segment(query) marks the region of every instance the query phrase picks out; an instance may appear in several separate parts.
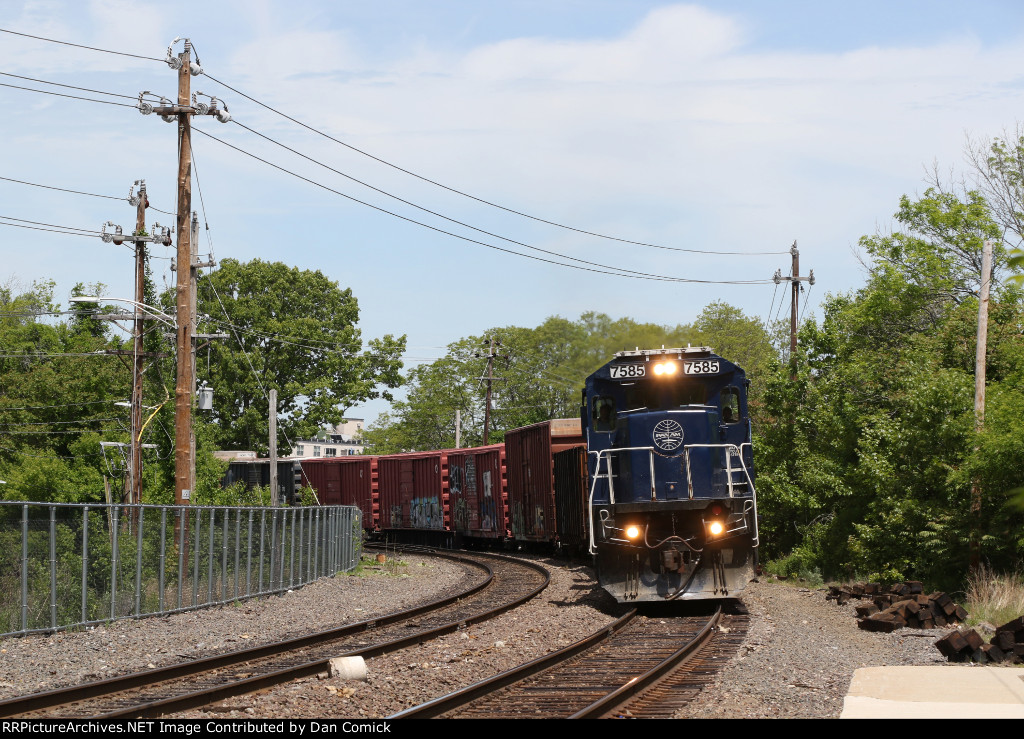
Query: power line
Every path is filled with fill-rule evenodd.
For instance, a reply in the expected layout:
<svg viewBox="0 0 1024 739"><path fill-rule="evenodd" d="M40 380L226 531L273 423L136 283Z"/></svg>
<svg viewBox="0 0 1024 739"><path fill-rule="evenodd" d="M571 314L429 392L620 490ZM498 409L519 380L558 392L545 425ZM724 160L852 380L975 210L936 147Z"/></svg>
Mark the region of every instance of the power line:
<svg viewBox="0 0 1024 739"><path fill-rule="evenodd" d="M106 53L162 62L166 61L159 58L145 56L82 45L39 36L14 31L7 29L0 28L0 32L63 45Z"/></svg>
<svg viewBox="0 0 1024 739"><path fill-rule="evenodd" d="M139 96L134 96L81 87L35 78L4 72L0 72L1 75L43 84L51 85L65 88L117 97L121 97L131 100L136 100Z"/></svg>
<svg viewBox="0 0 1024 739"><path fill-rule="evenodd" d="M650 277L658 277L659 275L627 269L576 258L538 247L479 228L467 223L444 215L438 212L412 202L358 179L298 151L233 119L238 126L302 158L361 185L404 204L482 234L535 251L579 263L601 268L610 269L632 274Z"/></svg>
<svg viewBox="0 0 1024 739"><path fill-rule="evenodd" d="M501 247L454 233L396 213L346 194L280 166L238 147L224 141L195 127L193 131L197 132L243 154L299 179L339 196L399 219L445 235L509 254L554 265L601 274L638 279L668 282L706 284L766 284L770 280L729 281L686 278L633 274L621 271L611 271L563 263ZM557 255L563 258L572 259L563 255Z"/></svg>
<svg viewBox="0 0 1024 739"><path fill-rule="evenodd" d="M52 405L12 407L0 406L0 412L16 410L35 410L70 407L76 407L85 405L108 404L115 401L105 400L103 401L92 401L76 403L68 403Z"/></svg>
<svg viewBox="0 0 1024 739"><path fill-rule="evenodd" d="M123 197L119 197L62 188L25 181L7 177L0 176L0 180L7 181L30 186L82 195L127 202L129 198ZM168 215L174 215L174 213L156 208L150 205L149 208Z"/></svg>
<svg viewBox="0 0 1024 739"><path fill-rule="evenodd" d="M495 208L536 221L574 232L609 240L641 246L666 250L694 253L728 255L772 255L789 253L786 251L747 252L702 250L666 246L621 238L573 227L525 213L472 195L413 172L355 147L296 119L240 91L205 72L208 78L237 94L286 119L308 130L366 157L418 179L453 193Z"/></svg>
<svg viewBox="0 0 1024 739"><path fill-rule="evenodd" d="M139 106L114 101L98 100L93 98L89 98L50 91L46 90L42 90L4 83L0 83L0 86L56 96L74 99L92 102L134 108Z"/></svg>
<svg viewBox="0 0 1024 739"><path fill-rule="evenodd" d="M14 223L10 223L0 222L1 226L17 227L26 229L42 231L70 235L80 236L84 237L95 238L95 235L99 235L99 231L94 234L84 233L78 233L68 230L59 230L52 228L43 228L35 226L31 226Z"/></svg>
<svg viewBox="0 0 1024 739"><path fill-rule="evenodd" d="M74 227L70 227L61 225L35 221L8 216L4 215L0 215L0 218L10 220L42 226L46 226L63 229L70 231L79 231L94 235L100 235L102 232L93 230Z"/></svg>

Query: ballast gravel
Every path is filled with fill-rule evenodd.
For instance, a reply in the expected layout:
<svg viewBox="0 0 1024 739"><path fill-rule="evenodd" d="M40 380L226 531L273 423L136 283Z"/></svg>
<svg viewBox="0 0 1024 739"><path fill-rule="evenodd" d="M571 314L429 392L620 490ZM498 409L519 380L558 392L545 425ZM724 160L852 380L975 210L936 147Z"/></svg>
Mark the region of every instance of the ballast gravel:
<svg viewBox="0 0 1024 739"><path fill-rule="evenodd" d="M85 631L0 639L0 699L6 698L224 652L374 617L453 592L471 578L457 563L402 554L401 564L366 570L362 576L339 575L285 594L212 609L114 623ZM445 694L579 640L618 617L625 610L596 586L590 567L540 558L553 577L547 590L532 601L493 620L400 652L368 660L366 681L313 677L175 716L179 718L380 718ZM841 606L825 599L825 590L810 590L766 579L750 583L741 600L751 616L749 632L735 656L694 703L678 714L678 718L838 718L854 669L868 666L945 664L934 643L946 630L899 630L889 635L858 630L852 604Z"/></svg>

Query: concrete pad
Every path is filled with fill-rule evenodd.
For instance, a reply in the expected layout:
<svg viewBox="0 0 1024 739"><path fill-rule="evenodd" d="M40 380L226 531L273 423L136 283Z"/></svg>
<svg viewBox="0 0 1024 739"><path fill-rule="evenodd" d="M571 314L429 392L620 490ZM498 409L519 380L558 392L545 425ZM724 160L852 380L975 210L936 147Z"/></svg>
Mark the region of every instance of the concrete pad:
<svg viewBox="0 0 1024 739"><path fill-rule="evenodd" d="M1024 669L973 665L945 666L873 667L855 670L840 718L1024 718Z"/></svg>

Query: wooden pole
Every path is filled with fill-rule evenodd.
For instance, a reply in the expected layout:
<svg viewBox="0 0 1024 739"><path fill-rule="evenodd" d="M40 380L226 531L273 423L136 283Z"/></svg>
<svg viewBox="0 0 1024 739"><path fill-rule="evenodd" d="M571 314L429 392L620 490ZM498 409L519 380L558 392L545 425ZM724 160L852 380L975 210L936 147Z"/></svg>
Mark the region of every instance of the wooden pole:
<svg viewBox="0 0 1024 739"><path fill-rule="evenodd" d="M128 503L137 504L142 502L141 447L143 381L143 335L142 304L145 299L145 279L146 241L136 240L136 266L133 375L133 386L131 406L130 482L128 496ZM145 183L140 180L139 187L135 236L145 232L145 218L148 205ZM133 508L132 521L137 521L137 511Z"/></svg>
<svg viewBox="0 0 1024 739"><path fill-rule="evenodd" d="M271 505L276 508L279 504L277 464L277 389L270 389L269 394L269 449L270 471Z"/></svg>
<svg viewBox="0 0 1024 739"><path fill-rule="evenodd" d="M486 380L487 384L485 414L485 421L483 439L483 445L489 444L489 433L491 409L493 370L494 346L494 339L492 336L489 343L487 371L487 376Z"/></svg>
<svg viewBox="0 0 1024 739"><path fill-rule="evenodd" d="M983 245L982 266L979 293L979 306L976 351L975 378L975 421L976 433L980 433L984 428L988 312L992 265L992 241L986 240ZM970 545L970 572L977 572L981 566L981 550L980 546L981 526L982 490L980 481L976 476L972 483L971 504L972 531Z"/></svg>
<svg viewBox="0 0 1024 739"><path fill-rule="evenodd" d="M178 114L179 130L179 149L176 277L177 363L175 419L175 504L189 505L193 486L194 464L191 451L192 417L192 393L194 382L192 371L192 353L193 333L191 303L191 138L189 113L182 112ZM191 105L190 78L191 43L186 41L179 71L178 105L186 108Z"/></svg>

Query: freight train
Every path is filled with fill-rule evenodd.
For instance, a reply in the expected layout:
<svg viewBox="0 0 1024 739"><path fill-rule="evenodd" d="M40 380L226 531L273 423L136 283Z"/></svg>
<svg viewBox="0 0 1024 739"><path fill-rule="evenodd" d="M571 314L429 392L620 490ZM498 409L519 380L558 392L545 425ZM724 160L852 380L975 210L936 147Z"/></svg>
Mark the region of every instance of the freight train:
<svg viewBox="0 0 1024 739"><path fill-rule="evenodd" d="M749 384L742 369L705 347L620 352L585 380L580 418L551 420L506 432L504 444L392 455L369 455L302 461L302 482L315 490L321 505L353 505L361 508L365 529L376 537L444 546L552 546L593 555L601 586L621 602L735 598L755 574L759 539L747 391Z"/></svg>

